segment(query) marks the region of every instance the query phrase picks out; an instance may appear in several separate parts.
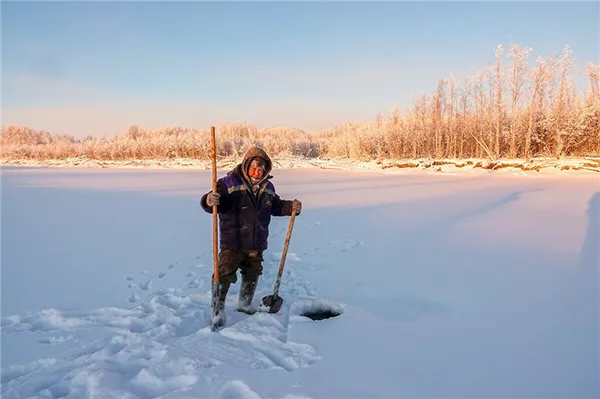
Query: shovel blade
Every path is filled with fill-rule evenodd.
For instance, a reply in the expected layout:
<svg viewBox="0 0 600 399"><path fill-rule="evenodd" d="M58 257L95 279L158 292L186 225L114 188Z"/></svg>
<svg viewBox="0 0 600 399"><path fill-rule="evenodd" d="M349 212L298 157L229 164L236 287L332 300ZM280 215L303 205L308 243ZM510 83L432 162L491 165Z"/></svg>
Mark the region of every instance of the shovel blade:
<svg viewBox="0 0 600 399"><path fill-rule="evenodd" d="M283 304L283 300L284 299L279 296L271 295L269 295L262 298L262 303L263 307L268 308L268 313L277 313L281 308Z"/></svg>

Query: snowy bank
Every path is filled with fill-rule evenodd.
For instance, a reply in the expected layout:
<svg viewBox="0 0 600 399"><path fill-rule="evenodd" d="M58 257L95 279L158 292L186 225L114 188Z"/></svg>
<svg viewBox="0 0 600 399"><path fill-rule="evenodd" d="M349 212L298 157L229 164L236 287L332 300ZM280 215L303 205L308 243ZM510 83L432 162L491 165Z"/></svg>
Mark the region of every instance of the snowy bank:
<svg viewBox="0 0 600 399"><path fill-rule="evenodd" d="M480 172L491 173L500 171L504 172L522 174L522 172L545 173L565 172L592 173L600 173L600 158L593 157L556 159L550 158L537 158L529 160L517 159L505 159L494 161L487 159L444 159L436 160L428 159L386 160L358 161L343 157L333 158L321 158L281 157L274 156L273 160L276 168L285 169L295 169L304 168L371 171L384 171L388 173L397 173L419 171L438 173L451 173ZM76 157L57 160L3 159L0 165L11 166L52 167L118 168L179 169L211 170L212 165L210 160L181 158L167 159L104 160L100 160L83 157ZM217 162L219 169L230 169L239 162L240 158L219 158Z"/></svg>

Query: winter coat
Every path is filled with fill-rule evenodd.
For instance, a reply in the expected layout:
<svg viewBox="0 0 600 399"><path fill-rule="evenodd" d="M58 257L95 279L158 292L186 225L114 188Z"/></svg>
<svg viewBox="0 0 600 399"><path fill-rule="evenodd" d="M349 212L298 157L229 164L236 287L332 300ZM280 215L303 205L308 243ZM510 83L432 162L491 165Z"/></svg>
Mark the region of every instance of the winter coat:
<svg viewBox="0 0 600 399"><path fill-rule="evenodd" d="M220 245L221 250L246 250L265 251L268 246L269 226L272 216L291 216L292 208L292 201L283 200L279 197L271 180L272 161L264 151L255 147L247 151L242 162L225 176L217 181L217 191L220 195L220 203L217 208L219 217ZM255 194L247 174L247 168L253 158L258 156L266 160L266 168L263 179L258 186ZM208 213L212 213L212 207L207 205L206 200L209 192L202 196L200 203L203 209Z"/></svg>

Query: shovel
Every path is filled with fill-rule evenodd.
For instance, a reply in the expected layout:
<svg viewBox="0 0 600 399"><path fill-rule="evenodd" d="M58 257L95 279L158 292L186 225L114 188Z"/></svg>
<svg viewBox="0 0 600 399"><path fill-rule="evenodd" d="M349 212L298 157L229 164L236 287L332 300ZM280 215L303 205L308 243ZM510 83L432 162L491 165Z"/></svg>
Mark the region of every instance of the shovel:
<svg viewBox="0 0 600 399"><path fill-rule="evenodd" d="M281 278L283 271L288 249L296 214L295 210L291 216L283 250L282 256L280 261L280 265L277 278L274 289L273 295L267 295L262 298L262 307L266 309L269 313L277 313L281 308L283 304L283 298L279 296L279 290Z"/></svg>

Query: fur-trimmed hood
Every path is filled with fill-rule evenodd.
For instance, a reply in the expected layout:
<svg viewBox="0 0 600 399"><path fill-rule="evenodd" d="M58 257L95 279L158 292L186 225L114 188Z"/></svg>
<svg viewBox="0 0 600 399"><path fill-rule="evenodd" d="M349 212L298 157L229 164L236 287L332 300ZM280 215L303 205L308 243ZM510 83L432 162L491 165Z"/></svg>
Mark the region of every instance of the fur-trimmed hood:
<svg viewBox="0 0 600 399"><path fill-rule="evenodd" d="M241 163L236 166L233 171L236 174L240 175L246 182L250 183L251 180L247 174L248 168L253 158L258 157L263 158L266 162L266 168L262 180L256 184L260 184L267 179L273 178L270 174L273 168L273 164L271 159L268 155L264 150L260 148L255 146L248 149L245 154Z"/></svg>

